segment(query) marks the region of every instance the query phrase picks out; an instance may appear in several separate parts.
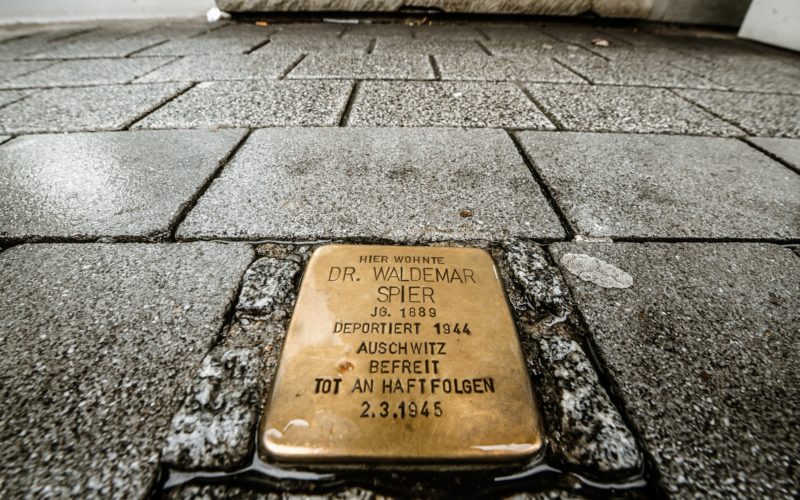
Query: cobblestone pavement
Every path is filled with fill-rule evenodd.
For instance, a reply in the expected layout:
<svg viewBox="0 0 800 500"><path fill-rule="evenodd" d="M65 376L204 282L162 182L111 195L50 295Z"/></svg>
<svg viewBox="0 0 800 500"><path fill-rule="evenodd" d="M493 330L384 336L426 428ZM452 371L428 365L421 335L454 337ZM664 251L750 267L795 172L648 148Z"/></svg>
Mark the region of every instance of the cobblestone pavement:
<svg viewBox="0 0 800 500"><path fill-rule="evenodd" d="M417 26L402 21L344 24L297 19L284 22L153 21L0 28L0 426L0 493L4 497L233 497L519 496L523 498L570 498L582 496L796 498L800 493L800 55L735 39L730 33L650 25L592 25L576 21L454 22ZM254 459L253 431L273 377L302 267L315 247L329 241L467 245L487 248L497 261L513 306L523 350L544 413L548 446L544 458L518 468L463 471L354 470L312 471L281 468Z"/></svg>

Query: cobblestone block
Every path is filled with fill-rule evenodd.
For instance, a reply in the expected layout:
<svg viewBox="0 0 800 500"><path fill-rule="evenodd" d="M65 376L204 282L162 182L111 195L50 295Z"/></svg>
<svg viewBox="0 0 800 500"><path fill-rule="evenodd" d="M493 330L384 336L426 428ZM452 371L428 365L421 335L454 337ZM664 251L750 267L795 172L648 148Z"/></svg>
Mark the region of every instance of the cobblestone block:
<svg viewBox="0 0 800 500"><path fill-rule="evenodd" d="M401 80L410 79L414 80L429 79L434 79L433 69L427 57L423 55L388 55L344 56L328 54L312 54L304 59L289 73L288 78L295 79L384 79Z"/></svg>
<svg viewBox="0 0 800 500"><path fill-rule="evenodd" d="M93 85L120 84L128 83L136 78L170 62L171 58L126 58L122 59L94 59L65 61L53 64L47 63L48 67L25 75L14 78L4 85L8 88L49 87L59 87Z"/></svg>
<svg viewBox="0 0 800 500"><path fill-rule="evenodd" d="M277 82L255 81L223 81L217 82L205 82L200 84L137 123L135 128L247 127L336 125L344 109L352 86L351 82L331 81L283 81Z"/></svg>
<svg viewBox="0 0 800 500"><path fill-rule="evenodd" d="M136 56L168 56L191 55L214 54L220 56L224 54L240 54L253 49L267 41L270 35L270 30L252 25L231 25L194 37L171 40L165 43L156 45L148 49L136 53Z"/></svg>
<svg viewBox="0 0 800 500"><path fill-rule="evenodd" d="M675 90L678 94L730 122L735 124L751 134L759 136L788 137L800 137L800 120L798 120L797 111L800 107L800 95L789 95L688 90Z"/></svg>
<svg viewBox="0 0 800 500"><path fill-rule="evenodd" d="M507 135L500 131L477 131L401 128L321 129L278 129L255 131L177 231L181 238L316 239L349 237L368 238L388 238L401 241L456 239L496 239L511 235L556 239L563 236L563 230Z"/></svg>
<svg viewBox="0 0 800 500"><path fill-rule="evenodd" d="M567 252L587 254L603 260L633 275L633 286L626 289L605 289L570 274L564 274L597 346L598 353L649 453L653 456L668 493L677 497L797 497L799 488L792 469L800 439L794 428L800 408L800 368L796 354L800 348L800 260L787 249L767 244L687 244L584 243L578 244L555 244L550 247L557 261Z"/></svg>
<svg viewBox="0 0 800 500"><path fill-rule="evenodd" d="M656 59L649 55L642 56L635 52L628 51L625 56L621 56L614 60L608 61L594 55L587 54L583 55L572 54L567 57L560 57L556 54L556 59L595 84L680 88L718 89L723 88L719 84L675 66L666 61Z"/></svg>
<svg viewBox="0 0 800 500"><path fill-rule="evenodd" d="M664 89L604 86L536 84L526 86L535 100L567 130L607 132L658 133L705 135L744 135L741 130L692 105Z"/></svg>
<svg viewBox="0 0 800 500"><path fill-rule="evenodd" d="M435 56L435 60L438 64L442 80L456 80L521 81L546 82L585 83L584 79L547 56L534 57L528 56L523 57L519 56L510 57L478 55L471 57L466 57L454 55Z"/></svg>
<svg viewBox="0 0 800 500"><path fill-rule="evenodd" d="M445 82L398 82L378 81L362 83L357 92L347 124L352 126L447 127L498 127L544 129L554 129L553 125L517 86L509 83Z"/></svg>
<svg viewBox="0 0 800 500"><path fill-rule="evenodd" d="M26 91L18 90L0 90L0 107L4 106L11 103L19 100L28 95L32 93L32 91L24 90Z"/></svg>
<svg viewBox="0 0 800 500"><path fill-rule="evenodd" d="M9 88L10 82L14 80L21 75L24 75L46 67L52 64L51 62L39 61L0 61L0 88Z"/></svg>
<svg viewBox="0 0 800 500"><path fill-rule="evenodd" d="M553 133L521 132L519 136L521 143L573 227L580 235L616 238L644 238L795 239L800 237L800 226L797 215L800 211L800 176L738 140L722 138L680 137L635 134Z"/></svg>
<svg viewBox="0 0 800 500"><path fill-rule="evenodd" d="M283 52L272 54L230 54L223 58L211 55L187 56L160 68L140 78L137 82L191 81L196 82L219 80L255 80L276 79L284 75L301 57L300 53ZM134 60L144 60L144 58L138 58Z"/></svg>
<svg viewBox="0 0 800 500"><path fill-rule="evenodd" d="M124 238L163 238L169 236L171 227L199 189L215 171L245 133L240 130L198 131L135 131L23 136L0 148L0 228L0 240L39 240L49 238L91 239L103 237Z"/></svg>
<svg viewBox="0 0 800 500"><path fill-rule="evenodd" d="M594 474L635 474L642 466L642 456L634 437L601 384L590 360L577 342L581 337L579 324L574 314L570 293L558 268L549 264L544 250L535 244L518 241L505 241L503 246L502 272L506 281L510 301L515 310L526 362L536 381L535 386L544 406L543 411L551 449L558 460Z"/></svg>
<svg viewBox="0 0 800 500"><path fill-rule="evenodd" d="M113 85L97 87L63 88L42 90L21 101L13 103L0 109L0 132L9 133L66 132L112 130L121 129L152 109L162 104L185 88L184 84L166 83L165 84Z"/></svg>
<svg viewBox="0 0 800 500"><path fill-rule="evenodd" d="M748 141L765 150L769 153L789 164L800 173L800 139L764 138L753 137L748 139Z"/></svg>
<svg viewBox="0 0 800 500"><path fill-rule="evenodd" d="M18 246L0 253L0 368L5 375L0 413L0 432L4 445L0 451L3 467L0 491L3 497L147 497L159 469L159 451L169 428L170 417L195 371L222 326L224 313L232 303L242 274L252 258L252 251L245 245L194 243L177 245L119 244L46 244Z"/></svg>

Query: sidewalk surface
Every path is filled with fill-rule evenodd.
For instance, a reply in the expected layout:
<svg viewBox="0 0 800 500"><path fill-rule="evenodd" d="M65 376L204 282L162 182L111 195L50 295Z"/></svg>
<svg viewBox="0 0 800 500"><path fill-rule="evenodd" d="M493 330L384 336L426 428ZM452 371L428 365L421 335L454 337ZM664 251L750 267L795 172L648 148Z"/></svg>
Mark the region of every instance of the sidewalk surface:
<svg viewBox="0 0 800 500"><path fill-rule="evenodd" d="M800 56L710 30L546 20L404 23L401 19L345 24L296 19L283 22L146 21L0 28L0 437L1 497L268 497L267 492L371 498L379 494L427 497L528 494L531 499L628 493L633 496L798 498L800 488ZM532 379L545 414L548 468L418 474L400 471L297 472L264 465L202 482L203 473L241 470L253 461L253 431L270 386L301 270L315 246L331 241L482 246L492 252L504 277Z"/></svg>

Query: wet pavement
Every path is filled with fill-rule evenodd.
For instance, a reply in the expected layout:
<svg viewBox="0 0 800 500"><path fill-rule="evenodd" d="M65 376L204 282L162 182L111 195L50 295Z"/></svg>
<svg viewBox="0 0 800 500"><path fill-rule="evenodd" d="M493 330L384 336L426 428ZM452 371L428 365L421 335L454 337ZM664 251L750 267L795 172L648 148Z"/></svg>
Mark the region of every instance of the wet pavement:
<svg viewBox="0 0 800 500"><path fill-rule="evenodd" d="M417 27L410 18L343 24L301 19L277 22L146 21L0 28L0 437L0 493L3 497L274 498L290 495L343 498L512 496L523 498L628 497L797 497L800 397L800 116L800 55L740 40L728 32L661 26L549 20L444 22ZM263 464L254 452L254 430L274 375L302 268L315 247L330 241L482 246L492 253L507 288L528 369L544 414L547 451L531 463L498 469L414 471L399 469L311 470Z"/></svg>

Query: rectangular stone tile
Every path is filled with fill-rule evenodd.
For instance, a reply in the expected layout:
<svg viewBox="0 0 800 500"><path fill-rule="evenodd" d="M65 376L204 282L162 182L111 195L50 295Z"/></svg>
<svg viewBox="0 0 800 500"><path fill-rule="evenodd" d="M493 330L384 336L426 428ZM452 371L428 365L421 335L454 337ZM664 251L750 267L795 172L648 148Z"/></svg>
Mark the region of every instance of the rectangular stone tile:
<svg viewBox="0 0 800 500"><path fill-rule="evenodd" d="M305 58L288 74L287 78L296 79L393 79L397 80L410 79L435 79L433 69L427 56L410 54L349 56L334 54L312 54Z"/></svg>
<svg viewBox="0 0 800 500"><path fill-rule="evenodd" d="M800 349L800 260L790 250L771 245L739 244L558 244L550 247L560 263L592 335L599 356L647 450L652 455L668 493L676 498L797 498L799 491L793 466L800 448L800 434L796 432L797 416L800 412L800 365L796 354ZM628 289L604 289L569 272L570 267L584 261L586 278L595 280L614 270L603 263L629 274L634 284Z"/></svg>
<svg viewBox="0 0 800 500"><path fill-rule="evenodd" d="M42 31L41 28L35 25L18 25L4 25L0 26L0 42L32 35Z"/></svg>
<svg viewBox="0 0 800 500"><path fill-rule="evenodd" d="M419 40L436 41L440 41L444 42L460 40L485 40L485 38L480 32L470 25L466 24L457 25L453 24L444 25L438 24L427 25L411 26L412 37Z"/></svg>
<svg viewBox="0 0 800 500"><path fill-rule="evenodd" d="M638 86L683 88L719 89L721 86L707 79L673 65L666 61L656 59L648 55L641 55L633 51L627 51L627 55L614 60L608 61L594 55L584 55L574 54L564 57L556 55L556 59L595 84L625 85Z"/></svg>
<svg viewBox="0 0 800 500"><path fill-rule="evenodd" d="M243 53L254 48L263 43L269 38L270 30L254 26L250 27L231 25L198 36L170 41L136 53L136 56L164 56L175 55L232 54Z"/></svg>
<svg viewBox="0 0 800 500"><path fill-rule="evenodd" d="M624 61L633 59L641 64L646 65L648 61L655 62L662 64L668 64L688 60L696 61L700 59L694 55L682 52L669 47L655 46L633 47L626 45L598 46L594 45L588 48L583 47L583 51L575 54L576 57L584 56L588 54L593 54L598 55L610 61Z"/></svg>
<svg viewBox="0 0 800 500"><path fill-rule="evenodd" d="M438 65L442 80L460 80L517 81L585 83L584 79L547 56L531 57L532 56L521 57L489 56L484 54L466 55L449 55L434 56Z"/></svg>
<svg viewBox="0 0 800 500"><path fill-rule="evenodd" d="M800 139L766 138L753 137L746 140L765 150L770 154L779 158L800 172Z"/></svg>
<svg viewBox="0 0 800 500"><path fill-rule="evenodd" d="M168 83L163 84L115 85L96 87L64 88L43 90L0 109L0 133L23 133L116 130L124 127L148 111L162 104L185 88L184 84Z"/></svg>
<svg viewBox="0 0 800 500"><path fill-rule="evenodd" d="M5 142L10 139L10 136L0 136L0 144L1 144Z"/></svg>
<svg viewBox="0 0 800 500"><path fill-rule="evenodd" d="M348 25L341 38L360 37L387 37L402 38L408 40L412 39L412 28L408 25L397 23L377 23Z"/></svg>
<svg viewBox="0 0 800 500"><path fill-rule="evenodd" d="M712 61L690 58L674 62L674 64L701 75L719 84L724 88L737 91L746 91L772 93L781 93L800 94L800 66L775 58L770 58L763 56L750 56L746 57L726 58Z"/></svg>
<svg viewBox="0 0 800 500"><path fill-rule="evenodd" d="M13 81L16 77L42 69L52 64L51 62L39 61L0 61L0 87L8 89L9 81Z"/></svg>
<svg viewBox="0 0 800 500"><path fill-rule="evenodd" d="M481 43L492 55L497 56L520 57L553 57L557 55L565 56L574 53L588 55L595 55L586 49L577 45L568 44L557 41L552 41L542 42L537 40L513 39L503 39L498 41L493 40L482 42Z"/></svg>
<svg viewBox="0 0 800 500"><path fill-rule="evenodd" d="M199 364L218 335L242 275L253 256L250 247L232 244L195 243L191 244L46 244L18 246L0 253L0 370L4 375L0 459L3 465L0 493L4 498L45 497L100 497L143 498L148 496L159 472L159 454L170 420Z"/></svg>
<svg viewBox="0 0 800 500"><path fill-rule="evenodd" d="M224 56L212 55L186 56L140 78L137 82L192 81L198 82L202 81L225 80L276 79L284 75L301 57L301 53L282 52L271 54L232 54ZM135 58L139 60L145 58Z"/></svg>
<svg viewBox="0 0 800 500"><path fill-rule="evenodd" d="M22 37L4 41L0 45L0 60L9 60L22 58L40 52L52 49L60 43L67 43L71 35L76 35L92 28L87 26L82 28L70 28L50 30L46 29L36 33Z"/></svg>
<svg viewBox="0 0 800 500"><path fill-rule="evenodd" d="M336 81L280 81L276 82L260 81L223 81L201 83L165 106L152 113L136 124L136 128L246 127L289 126L306 126L337 125L345 108L352 86L352 82Z"/></svg>
<svg viewBox="0 0 800 500"><path fill-rule="evenodd" d="M401 241L456 239L501 239L513 235L555 240L563 236L563 230L508 136L503 131L487 130L309 128L305 129L268 129L255 132L181 225L178 233L181 238L312 239L355 237L391 239Z"/></svg>
<svg viewBox="0 0 800 500"><path fill-rule="evenodd" d="M515 42L529 44L559 44L559 40L528 24L512 23L506 24L486 24L477 26L478 31L487 37L486 44L493 42Z"/></svg>
<svg viewBox="0 0 800 500"><path fill-rule="evenodd" d="M412 126L477 127L495 127L553 129L553 125L519 88L510 83L444 82L397 82L376 81L362 83L359 87L351 109L347 125L358 126Z"/></svg>
<svg viewBox="0 0 800 500"><path fill-rule="evenodd" d="M119 38L119 34L113 33L98 32L52 44L56 47L25 57L32 59L71 59L124 57L144 49L165 41L167 38L144 34L135 34Z"/></svg>
<svg viewBox="0 0 800 500"><path fill-rule="evenodd" d="M519 137L526 152L578 234L589 236L619 238L640 238L799 239L800 233L800 176L736 139L622 134L520 132Z"/></svg>
<svg viewBox="0 0 800 500"><path fill-rule="evenodd" d="M4 180L0 187L0 240L25 240L49 238L92 239L103 237L130 238L167 238L175 220L244 135L242 130L225 129L214 131L201 130L135 131L28 136L23 136L0 148L0 175Z"/></svg>
<svg viewBox="0 0 800 500"><path fill-rule="evenodd" d="M665 89L635 87L572 85L530 84L527 88L535 100L566 130L647 133L664 133L710 135L742 135L741 130L692 105Z"/></svg>
<svg viewBox="0 0 800 500"><path fill-rule="evenodd" d="M740 127L752 135L783 137L800 137L800 119L798 119L798 110L800 110L800 95L788 95L691 90L675 90L679 95Z"/></svg>
<svg viewBox="0 0 800 500"><path fill-rule="evenodd" d="M171 61L171 58L121 58L117 59L101 59L73 60L58 62L38 71L14 78L4 85L9 88L48 87L58 87L117 84L127 83Z"/></svg>
<svg viewBox="0 0 800 500"><path fill-rule="evenodd" d="M398 38L381 37L376 39L375 45L373 51L374 54L422 54L426 55L441 54L472 54L485 53L479 44L474 40L406 40Z"/></svg>
<svg viewBox="0 0 800 500"><path fill-rule="evenodd" d="M4 106L19 100L30 94L35 91L9 90L0 90L0 106Z"/></svg>
<svg viewBox="0 0 800 500"><path fill-rule="evenodd" d="M301 38L338 37L351 25L331 23L309 22L273 22L268 25L269 30L275 35L290 36Z"/></svg>
<svg viewBox="0 0 800 500"><path fill-rule="evenodd" d="M552 24L544 26L541 30L543 33L563 42L573 44L580 45L588 48L595 47L598 41L606 42L613 46L631 46L628 42L614 36L607 31L594 27L586 25Z"/></svg>
<svg viewBox="0 0 800 500"><path fill-rule="evenodd" d="M203 19L192 20L178 19L153 20L150 27L140 32L141 35L151 36L154 38L162 38L171 40L187 38L203 34L220 28L225 26L225 21L219 21L214 23L210 23Z"/></svg>
<svg viewBox="0 0 800 500"><path fill-rule="evenodd" d="M343 39L336 37L301 38L280 36L273 36L267 44L253 52L254 55L271 54L284 52L309 54L318 53L327 53L337 55L365 55L372 42L371 38L361 37L352 37Z"/></svg>

